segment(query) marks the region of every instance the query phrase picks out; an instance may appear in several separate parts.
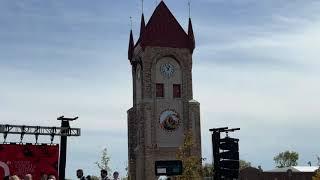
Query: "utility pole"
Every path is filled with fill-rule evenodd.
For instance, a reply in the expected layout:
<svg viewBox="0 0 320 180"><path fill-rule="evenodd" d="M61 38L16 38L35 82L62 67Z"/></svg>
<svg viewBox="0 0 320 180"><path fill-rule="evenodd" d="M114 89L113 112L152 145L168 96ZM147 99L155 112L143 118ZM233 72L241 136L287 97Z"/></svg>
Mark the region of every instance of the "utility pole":
<svg viewBox="0 0 320 180"><path fill-rule="evenodd" d="M78 117L70 118L66 118L63 116L59 117L58 116L57 120L61 120L61 133L66 135L64 136L61 136L60 145L60 151L59 168L59 180L65 180L65 175L66 161L67 143L67 136L66 136L69 132L71 128L70 127L69 121L73 121L77 119L78 119Z"/></svg>

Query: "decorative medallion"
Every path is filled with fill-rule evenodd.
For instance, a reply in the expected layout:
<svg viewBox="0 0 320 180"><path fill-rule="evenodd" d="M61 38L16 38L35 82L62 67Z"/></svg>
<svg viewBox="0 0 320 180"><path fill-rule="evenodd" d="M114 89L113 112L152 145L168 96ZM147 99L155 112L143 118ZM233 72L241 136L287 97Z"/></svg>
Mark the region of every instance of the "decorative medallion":
<svg viewBox="0 0 320 180"><path fill-rule="evenodd" d="M164 63L166 64L162 64L160 67L160 71L162 75L168 78L169 78L174 74L175 70L175 69L174 65L173 65L169 63Z"/></svg>
<svg viewBox="0 0 320 180"><path fill-rule="evenodd" d="M180 124L180 117L178 113L175 110L169 109L165 110L160 114L159 120L160 126L163 130L170 131L170 132L175 130L179 128Z"/></svg>

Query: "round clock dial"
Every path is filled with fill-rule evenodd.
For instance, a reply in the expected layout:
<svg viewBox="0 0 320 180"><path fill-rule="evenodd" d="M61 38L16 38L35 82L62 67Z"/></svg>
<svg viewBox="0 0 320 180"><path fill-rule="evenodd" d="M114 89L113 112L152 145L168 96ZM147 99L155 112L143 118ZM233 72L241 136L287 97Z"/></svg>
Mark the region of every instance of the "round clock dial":
<svg viewBox="0 0 320 180"><path fill-rule="evenodd" d="M175 72L175 68L172 64L168 63L164 63L166 64L162 64L160 68L160 71L162 75L167 77L167 78L171 77L174 73Z"/></svg>
<svg viewBox="0 0 320 180"><path fill-rule="evenodd" d="M160 125L161 128L168 131L173 131L179 128L180 122L180 117L178 113L176 111L172 110L164 110L160 115L159 121Z"/></svg>

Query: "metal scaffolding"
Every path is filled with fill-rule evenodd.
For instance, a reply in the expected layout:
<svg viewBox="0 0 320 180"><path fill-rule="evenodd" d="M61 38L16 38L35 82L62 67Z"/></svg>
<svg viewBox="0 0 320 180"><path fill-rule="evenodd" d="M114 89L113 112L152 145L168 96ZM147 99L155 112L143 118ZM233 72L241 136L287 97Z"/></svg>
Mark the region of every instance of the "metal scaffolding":
<svg viewBox="0 0 320 180"><path fill-rule="evenodd" d="M80 128L60 127L54 127L38 126L34 126L16 125L0 124L0 133L7 134L17 134L36 135L48 135L53 136L51 135L58 136L79 136L81 135Z"/></svg>

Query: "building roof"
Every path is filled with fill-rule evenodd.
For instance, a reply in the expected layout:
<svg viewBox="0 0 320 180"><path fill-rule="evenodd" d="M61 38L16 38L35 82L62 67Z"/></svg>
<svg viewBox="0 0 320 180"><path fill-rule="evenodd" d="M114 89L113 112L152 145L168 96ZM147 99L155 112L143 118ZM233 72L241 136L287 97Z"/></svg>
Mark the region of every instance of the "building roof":
<svg viewBox="0 0 320 180"><path fill-rule="evenodd" d="M313 172L317 170L318 168L319 170L319 166L294 166L292 167L300 172Z"/></svg>
<svg viewBox="0 0 320 180"><path fill-rule="evenodd" d="M181 26L163 1L161 1L155 10L153 14L147 24L145 28L142 32L136 44L137 47L138 43L143 49L147 46L167 47L178 48L187 48L193 50L194 47L190 47L190 39L188 35ZM191 23L188 27L192 27ZM194 41L194 37L192 37L193 42ZM193 31L191 35L193 36Z"/></svg>
<svg viewBox="0 0 320 180"><path fill-rule="evenodd" d="M292 170L292 172L315 172L318 168L319 170L319 166L290 166L292 167L278 168L266 171L264 172L287 172L288 170Z"/></svg>
<svg viewBox="0 0 320 180"><path fill-rule="evenodd" d="M193 99L188 101L190 102L189 103L201 104L199 102Z"/></svg>

